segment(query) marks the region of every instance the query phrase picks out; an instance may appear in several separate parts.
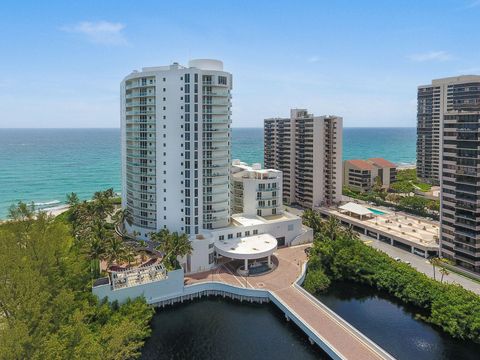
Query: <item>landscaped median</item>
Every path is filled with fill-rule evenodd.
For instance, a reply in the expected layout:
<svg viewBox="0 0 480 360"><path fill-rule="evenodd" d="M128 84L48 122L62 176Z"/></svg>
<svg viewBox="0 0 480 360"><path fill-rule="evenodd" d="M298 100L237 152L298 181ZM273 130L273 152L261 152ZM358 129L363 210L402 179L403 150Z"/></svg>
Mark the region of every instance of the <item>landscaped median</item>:
<svg viewBox="0 0 480 360"><path fill-rule="evenodd" d="M315 235L314 244L309 255L309 267L304 285L307 290L313 293L326 290L332 281L351 281L369 285L378 289L386 291L405 303L417 306L423 320L441 327L447 333L454 337L480 342L480 297L458 285L447 284L436 281L419 272L407 264L397 262L384 253L368 246L359 241L356 234L348 229L342 228L334 218L324 221L318 218L317 214L307 211L304 215L305 224L313 228Z"/></svg>

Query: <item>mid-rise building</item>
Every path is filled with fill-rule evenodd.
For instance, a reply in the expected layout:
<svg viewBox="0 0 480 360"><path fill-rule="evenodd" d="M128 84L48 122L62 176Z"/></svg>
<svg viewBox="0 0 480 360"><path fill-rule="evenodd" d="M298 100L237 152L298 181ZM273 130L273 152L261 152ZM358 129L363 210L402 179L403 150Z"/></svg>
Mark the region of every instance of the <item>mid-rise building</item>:
<svg viewBox="0 0 480 360"><path fill-rule="evenodd" d="M461 76L459 77L437 80L447 84L445 91L446 95L441 106L444 110L441 119L442 127L441 178L441 234L440 241L441 255L459 265L475 272L480 272L480 127L480 76Z"/></svg>
<svg viewBox="0 0 480 360"><path fill-rule="evenodd" d="M122 199L122 205L130 214L131 223L124 224L129 235L141 239L148 239L151 233L164 229L188 234L193 248L192 254L181 260L182 268L188 273L207 270L215 266L217 257L226 257L244 260L248 272L248 260L256 260L267 257L270 267L270 257L278 246L296 244L313 240L311 230L304 227L299 217L289 214L279 214L279 201L281 194L281 181L281 172L252 169L254 178L252 182L242 178L245 192L234 199L242 205L242 212L231 215L231 171L236 174L239 164L231 168L231 101L232 75L223 70L223 63L217 60L202 59L190 61L187 67L176 63L168 66L148 67L131 73L121 82ZM273 186L279 186L277 191Z"/></svg>
<svg viewBox="0 0 480 360"><path fill-rule="evenodd" d="M337 116L315 116L309 113L304 109L291 109L290 118L272 118L264 120L264 167L280 170L283 174L283 203L288 204L296 204L308 208L331 205L340 201L342 193L342 118Z"/></svg>
<svg viewBox="0 0 480 360"><path fill-rule="evenodd" d="M231 188L232 194L231 198L232 208L232 214L241 213L251 216L251 215L266 216L282 214L282 172L274 169L261 169L261 164L254 164L251 166L234 159L232 166L231 175L232 181Z"/></svg>
<svg viewBox="0 0 480 360"><path fill-rule="evenodd" d="M392 182L396 181L396 164L382 158L371 158L366 160L356 159L348 160L344 161L344 166L343 185L352 189L360 191L370 191L374 185L377 178L381 181L382 188L387 190Z"/></svg>

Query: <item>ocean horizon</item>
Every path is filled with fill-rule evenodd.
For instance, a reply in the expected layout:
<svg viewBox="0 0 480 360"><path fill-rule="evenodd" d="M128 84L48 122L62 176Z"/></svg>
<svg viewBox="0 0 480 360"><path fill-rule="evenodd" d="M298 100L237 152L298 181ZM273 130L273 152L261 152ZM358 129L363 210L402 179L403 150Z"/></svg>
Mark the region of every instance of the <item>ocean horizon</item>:
<svg viewBox="0 0 480 360"><path fill-rule="evenodd" d="M89 199L95 191L111 188L118 192L121 190L120 128L0 128L0 219L5 218L11 205L20 201L35 203L37 207L48 208L63 205L67 193L76 192L81 199ZM416 128L404 127L389 128L381 127L376 128L352 127L343 130L343 159L383 157L400 165L413 165L416 161ZM232 159L239 159L248 163L263 163L263 128L240 128L232 127Z"/></svg>

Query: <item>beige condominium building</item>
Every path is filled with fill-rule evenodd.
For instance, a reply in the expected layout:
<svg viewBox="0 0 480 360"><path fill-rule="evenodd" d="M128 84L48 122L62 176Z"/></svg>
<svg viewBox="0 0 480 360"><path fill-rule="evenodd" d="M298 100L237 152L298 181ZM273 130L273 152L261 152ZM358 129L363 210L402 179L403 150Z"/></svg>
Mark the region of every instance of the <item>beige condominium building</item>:
<svg viewBox="0 0 480 360"><path fill-rule="evenodd" d="M452 77L431 80L431 84L419 86L417 94L417 173L420 178L427 182L438 185L440 181L441 172L440 169L442 145L443 121L445 115L454 110L454 102L453 98L459 96L467 96L472 93L466 92L466 95L461 95L453 91L454 88L462 87L471 83L477 83L480 77L473 75L468 75L464 76Z"/></svg>
<svg viewBox="0 0 480 360"><path fill-rule="evenodd" d="M279 170L283 172L283 203L288 204L296 204L308 208L331 205L340 201L342 193L342 127L343 119L338 116L314 116L305 109L291 109L290 118L272 118L264 120L264 162L265 167Z"/></svg>
<svg viewBox="0 0 480 360"><path fill-rule="evenodd" d="M460 76L446 79L434 80L432 84L441 84L443 96L440 106L443 110L441 120L442 135L441 172L441 239L440 244L442 256L453 260L456 264L476 272L480 272L480 123L480 76Z"/></svg>
<svg viewBox="0 0 480 360"><path fill-rule="evenodd" d="M369 191L374 185L377 177L381 180L382 188L387 189L389 188L392 182L396 181L396 165L388 160L381 158L371 158L366 160L356 159L348 160L344 161L343 172L344 170L343 179L343 185L352 189L362 191Z"/></svg>

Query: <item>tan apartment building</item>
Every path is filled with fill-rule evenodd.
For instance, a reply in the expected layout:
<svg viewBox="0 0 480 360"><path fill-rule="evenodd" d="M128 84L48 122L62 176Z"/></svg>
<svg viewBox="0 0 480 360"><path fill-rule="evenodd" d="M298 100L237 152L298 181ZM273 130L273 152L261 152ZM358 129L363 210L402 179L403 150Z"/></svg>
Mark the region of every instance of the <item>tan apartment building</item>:
<svg viewBox="0 0 480 360"><path fill-rule="evenodd" d="M442 102L441 107L445 110L442 116L441 189L441 226L440 247L442 256L451 260L456 264L475 272L480 272L480 126L480 76L472 76L474 75L435 80L431 83L440 82L445 86L445 97Z"/></svg>
<svg viewBox="0 0 480 360"><path fill-rule="evenodd" d="M418 177L425 181L435 185L439 185L441 174L441 158L442 146L443 122L445 115L454 109L454 104L453 96L467 96L471 93L467 92L463 95L451 92L455 88L461 88L465 85L479 83L480 76L474 75L467 75L463 76L451 77L432 80L431 84L418 86L417 95L417 171Z"/></svg>
<svg viewBox="0 0 480 360"><path fill-rule="evenodd" d="M331 205L340 201L342 193L342 134L343 118L336 116L314 116L305 109L291 109L290 118L272 118L264 120L264 162L265 167L279 170L283 172L283 203L288 204L296 204L308 208Z"/></svg>
<svg viewBox="0 0 480 360"><path fill-rule="evenodd" d="M390 188L390 184L396 181L396 164L382 158L371 158L366 160L356 159L344 161L343 170L343 185L352 189L365 192L370 190L374 186L376 177L379 177L382 183L382 188L386 189Z"/></svg>

